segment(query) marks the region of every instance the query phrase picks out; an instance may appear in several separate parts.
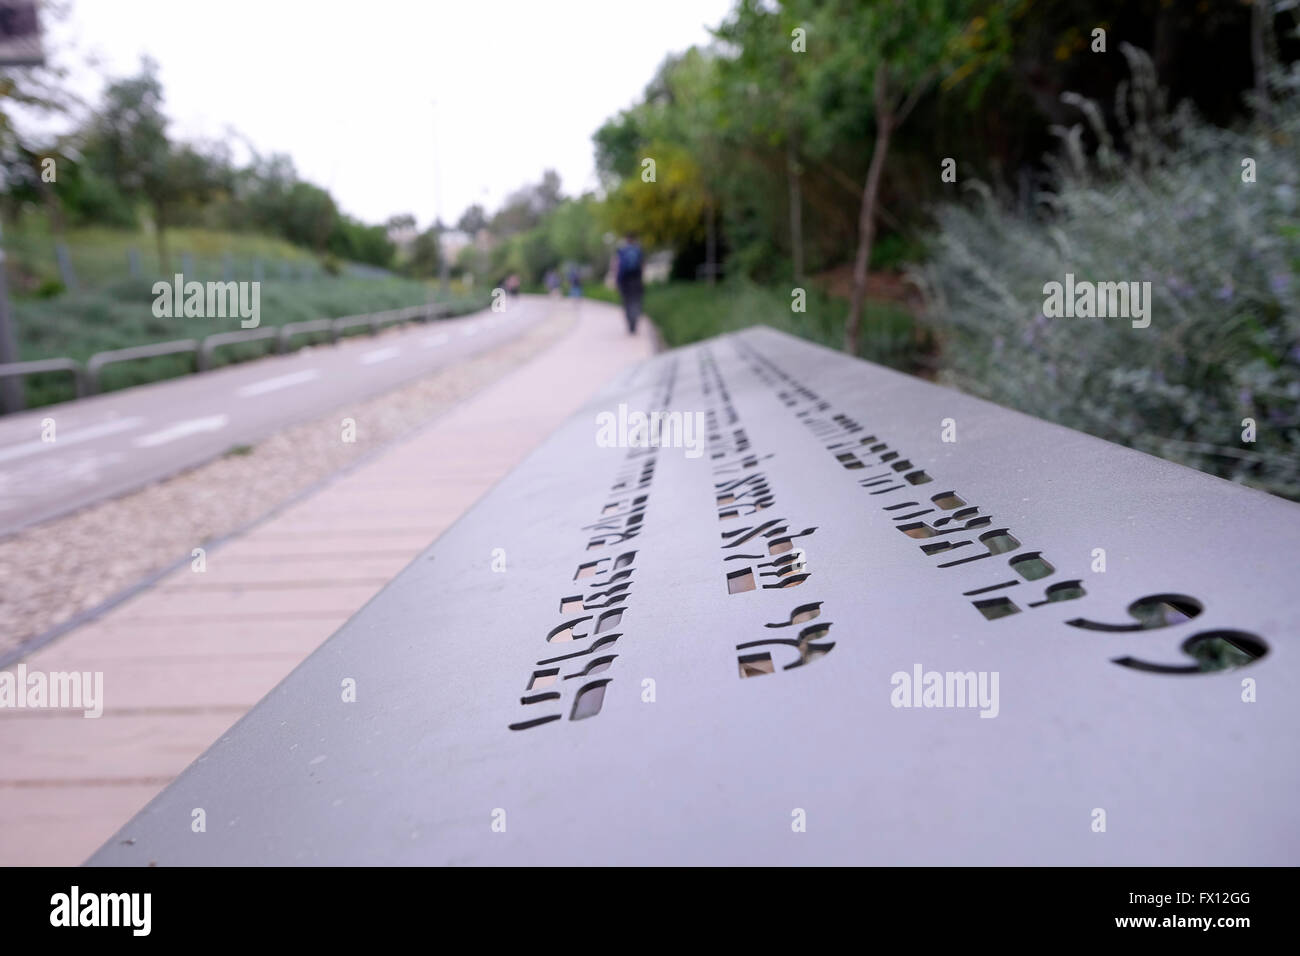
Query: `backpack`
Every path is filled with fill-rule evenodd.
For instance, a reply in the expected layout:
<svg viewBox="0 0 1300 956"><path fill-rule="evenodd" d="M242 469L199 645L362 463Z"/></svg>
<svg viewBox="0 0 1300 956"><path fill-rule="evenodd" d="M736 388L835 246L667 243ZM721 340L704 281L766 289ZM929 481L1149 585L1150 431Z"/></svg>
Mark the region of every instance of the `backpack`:
<svg viewBox="0 0 1300 956"><path fill-rule="evenodd" d="M617 252L618 258L618 277L620 281L628 278L640 276L642 269L642 251L640 245L626 245L619 248Z"/></svg>

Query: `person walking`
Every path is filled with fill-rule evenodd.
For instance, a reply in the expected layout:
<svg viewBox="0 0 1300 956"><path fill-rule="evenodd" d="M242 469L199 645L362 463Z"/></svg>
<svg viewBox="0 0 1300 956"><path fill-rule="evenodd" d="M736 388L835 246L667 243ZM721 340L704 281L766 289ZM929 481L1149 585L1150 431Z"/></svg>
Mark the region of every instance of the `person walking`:
<svg viewBox="0 0 1300 956"><path fill-rule="evenodd" d="M641 314L644 290L643 275L643 252L635 234L630 232L625 237L625 241L619 245L615 252L616 283L622 300L629 334L635 334L637 322Z"/></svg>

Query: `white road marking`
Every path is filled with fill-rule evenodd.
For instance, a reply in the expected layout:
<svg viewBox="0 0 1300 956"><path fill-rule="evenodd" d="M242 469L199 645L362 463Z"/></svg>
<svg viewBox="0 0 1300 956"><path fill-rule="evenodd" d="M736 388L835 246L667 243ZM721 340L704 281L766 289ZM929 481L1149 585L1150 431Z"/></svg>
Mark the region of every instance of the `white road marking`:
<svg viewBox="0 0 1300 956"><path fill-rule="evenodd" d="M69 445L91 440L135 428L141 425L145 419L138 417L128 417L84 428L68 433L60 433L56 430L54 443L38 440L21 443L0 450L0 461L13 460L46 451L56 450Z"/></svg>
<svg viewBox="0 0 1300 956"><path fill-rule="evenodd" d="M86 450L81 453L49 458L38 458L14 469L0 472L0 514L6 522L20 520L32 502L38 502L54 488L68 485L88 487L102 480L104 468L124 462L126 455L119 453L100 454L92 450Z"/></svg>
<svg viewBox="0 0 1300 956"><path fill-rule="evenodd" d="M228 416L221 414L201 418L185 420L153 433L134 439L133 446L143 448L159 446L197 433L215 431L225 427L228 422Z"/></svg>
<svg viewBox="0 0 1300 956"><path fill-rule="evenodd" d="M237 389L236 395L240 397L250 397L264 394L310 381L320 377L320 372L316 369L307 369L274 377L250 384Z"/></svg>
<svg viewBox="0 0 1300 956"><path fill-rule="evenodd" d="M446 333L440 333L421 340L421 346L425 348L430 348L440 346L449 341L449 335Z"/></svg>
<svg viewBox="0 0 1300 956"><path fill-rule="evenodd" d="M389 360L400 355L401 350L397 347L387 347L370 351L361 355L360 360L362 364L367 365Z"/></svg>

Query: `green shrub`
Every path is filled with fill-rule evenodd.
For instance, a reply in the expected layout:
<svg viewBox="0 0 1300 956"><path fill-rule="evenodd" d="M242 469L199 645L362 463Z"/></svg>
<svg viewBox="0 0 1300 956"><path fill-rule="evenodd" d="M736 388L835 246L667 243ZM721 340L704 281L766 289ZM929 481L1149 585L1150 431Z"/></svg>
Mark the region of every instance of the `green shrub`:
<svg viewBox="0 0 1300 956"><path fill-rule="evenodd" d="M240 317L212 318L157 317L153 313L152 279L119 279L101 288L49 300L27 299L12 303L22 361L64 356L83 362L96 352L240 330ZM320 318L334 318L405 307L428 302L432 287L424 282L398 278L321 277L309 281L269 278L260 285L261 326L267 327ZM105 391L183 375L193 370L192 356L171 355L108 366L101 379ZM30 408L74 397L70 376L62 373L27 378L26 399ZM267 339L220 348L215 358L216 365L259 357L271 348ZM478 294L453 291L448 300L453 316L487 307L489 292ZM295 345L308 344L310 336L295 338Z"/></svg>
<svg viewBox="0 0 1300 956"><path fill-rule="evenodd" d="M904 267L909 262L920 260L925 257L925 250L922 244L915 239L907 238L895 231L880 237L872 246L870 268L874 270L897 270Z"/></svg>
<svg viewBox="0 0 1300 956"><path fill-rule="evenodd" d="M66 290L63 284L60 280L52 278L48 278L41 281L32 293L34 297L40 299L51 299L63 294Z"/></svg>
<svg viewBox="0 0 1300 956"><path fill-rule="evenodd" d="M805 311L797 312L792 309L794 299L790 286L763 286L738 277L712 286L702 282L675 282L647 285L644 309L655 323L667 346L676 347L760 323L835 349L842 348L847 303L813 287L806 290ZM860 356L905 371L916 371L926 344L910 313L892 303L867 301Z"/></svg>

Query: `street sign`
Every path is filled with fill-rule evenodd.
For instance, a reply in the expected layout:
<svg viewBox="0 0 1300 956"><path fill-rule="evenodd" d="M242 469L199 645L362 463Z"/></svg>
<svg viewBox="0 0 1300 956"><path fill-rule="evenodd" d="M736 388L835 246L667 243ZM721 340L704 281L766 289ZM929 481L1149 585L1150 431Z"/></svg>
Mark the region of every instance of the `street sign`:
<svg viewBox="0 0 1300 956"><path fill-rule="evenodd" d="M1295 864L1300 861L1295 730L1300 712L1296 557L1300 552L1300 506L760 328L659 355L623 376L556 432L96 854L92 864Z"/></svg>

